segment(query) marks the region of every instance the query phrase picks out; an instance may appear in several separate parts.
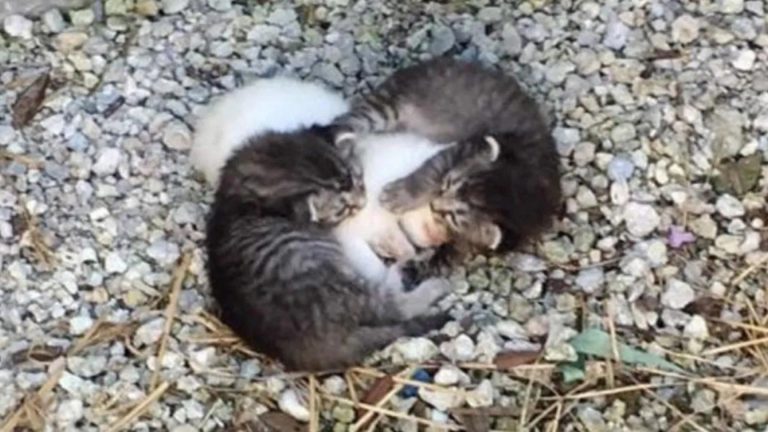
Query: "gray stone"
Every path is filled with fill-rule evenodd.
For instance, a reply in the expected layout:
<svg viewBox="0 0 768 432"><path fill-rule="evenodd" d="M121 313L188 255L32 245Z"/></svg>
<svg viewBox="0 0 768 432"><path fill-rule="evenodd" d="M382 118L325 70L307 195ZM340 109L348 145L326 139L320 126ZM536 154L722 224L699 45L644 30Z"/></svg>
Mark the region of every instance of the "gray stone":
<svg viewBox="0 0 768 432"><path fill-rule="evenodd" d="M92 169L97 175L104 176L112 175L116 172L122 158L121 151L116 148L106 148L100 152Z"/></svg>
<svg viewBox="0 0 768 432"><path fill-rule="evenodd" d="M477 14L477 18L484 22L490 23L499 22L502 18L502 9L499 7L483 7Z"/></svg>
<svg viewBox="0 0 768 432"><path fill-rule="evenodd" d="M609 428L600 412L592 407L586 406L578 410L578 417L588 432L608 432Z"/></svg>
<svg viewBox="0 0 768 432"><path fill-rule="evenodd" d="M626 44L629 37L630 29L623 23L617 19L615 19L608 23L603 40L605 46L614 50L622 50Z"/></svg>
<svg viewBox="0 0 768 432"><path fill-rule="evenodd" d="M696 40L699 35L700 24L698 19L691 16L692 15L685 14L677 18L672 24L672 37L673 41L683 44L688 44Z"/></svg>
<svg viewBox="0 0 768 432"><path fill-rule="evenodd" d="M71 23L75 26L82 27L86 27L92 24L95 20L95 15L92 9L88 8L89 9L76 10L70 11L69 15Z"/></svg>
<svg viewBox="0 0 768 432"><path fill-rule="evenodd" d="M189 4L189 0L162 0L161 5L162 11L166 14L175 14L180 12L187 8Z"/></svg>
<svg viewBox="0 0 768 432"><path fill-rule="evenodd" d="M603 269L595 267L597 268L584 269L580 271L575 280L576 284L586 293L591 294L596 292L603 284L605 279Z"/></svg>
<svg viewBox="0 0 768 432"><path fill-rule="evenodd" d="M502 40L503 46L506 52L510 55L517 55L522 51L523 41L514 24L508 23L504 25L502 32Z"/></svg>
<svg viewBox="0 0 768 432"><path fill-rule="evenodd" d="M136 331L134 337L134 342L140 346L145 346L152 345L158 342L163 333L165 319L161 317L162 318L156 318L140 326Z"/></svg>
<svg viewBox="0 0 768 432"><path fill-rule="evenodd" d="M711 129L715 136L714 149L718 157L728 157L737 155L741 149L744 141L742 128L744 123L744 118L742 113L732 108L721 106L717 106L714 111L707 126Z"/></svg>
<svg viewBox="0 0 768 432"><path fill-rule="evenodd" d="M719 8L720 12L726 14L741 14L744 10L745 5L744 4L744 0L718 0Z"/></svg>
<svg viewBox="0 0 768 432"><path fill-rule="evenodd" d="M48 30L52 33L58 33L62 31L67 26L61 13L58 8L54 8L42 14L42 20Z"/></svg>
<svg viewBox="0 0 768 432"><path fill-rule="evenodd" d="M290 24L296 22L297 18L296 12L292 9L278 8L273 11L267 18L267 22L274 25L282 27Z"/></svg>
<svg viewBox="0 0 768 432"><path fill-rule="evenodd" d="M431 40L429 46L429 53L435 56L441 55L449 51L454 46L456 39L453 30L449 27L442 25L438 25L431 29Z"/></svg>
<svg viewBox="0 0 768 432"><path fill-rule="evenodd" d="M175 150L188 150L191 146L191 134L186 125L178 121L173 121L165 126L162 139L163 143L169 148Z"/></svg>
<svg viewBox="0 0 768 432"><path fill-rule="evenodd" d="M624 154L619 154L612 158L608 165L607 172L609 178L614 181L628 181L633 174L635 166L631 156Z"/></svg>
<svg viewBox="0 0 768 432"><path fill-rule="evenodd" d="M107 254L104 266L107 273L114 273L119 274L123 273L127 270L128 266L127 265L119 253L113 251Z"/></svg>
<svg viewBox="0 0 768 432"><path fill-rule="evenodd" d="M233 7L232 6L231 0L208 0L208 3L209 7L217 11L224 12L229 10Z"/></svg>
<svg viewBox="0 0 768 432"><path fill-rule="evenodd" d="M148 256L160 264L167 266L175 263L180 255L179 247L175 244L162 239L154 241L147 249L146 252Z"/></svg>
<svg viewBox="0 0 768 432"><path fill-rule="evenodd" d="M623 123L614 127L611 131L610 135L612 140L617 143L622 143L636 138L636 131L634 125L627 123Z"/></svg>
<svg viewBox="0 0 768 432"><path fill-rule="evenodd" d="M558 61L550 65L546 70L546 77L548 81L554 84L560 84L564 82L567 76L575 70L576 66L572 62L565 60L561 61Z"/></svg>

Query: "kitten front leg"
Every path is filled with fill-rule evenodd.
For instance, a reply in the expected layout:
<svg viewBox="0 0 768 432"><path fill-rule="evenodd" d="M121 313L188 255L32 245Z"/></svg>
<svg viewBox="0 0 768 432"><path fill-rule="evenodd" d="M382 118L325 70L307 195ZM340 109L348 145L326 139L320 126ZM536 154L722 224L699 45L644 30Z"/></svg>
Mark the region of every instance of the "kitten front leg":
<svg viewBox="0 0 768 432"><path fill-rule="evenodd" d="M356 135L363 135L373 133L381 133L394 132L399 129L399 115L395 98L386 90L380 89L361 97L356 98L348 112L339 116L332 121L331 127L333 128L337 143L346 139L354 139Z"/></svg>
<svg viewBox="0 0 768 432"><path fill-rule="evenodd" d="M422 164L417 170L405 177L394 181L384 187L379 197L380 203L387 209L398 214L426 205L440 194L445 185L446 181L450 184L452 179L460 180L470 174L491 164L498 158L500 150L499 143L492 137L488 136L458 143L441 151Z"/></svg>

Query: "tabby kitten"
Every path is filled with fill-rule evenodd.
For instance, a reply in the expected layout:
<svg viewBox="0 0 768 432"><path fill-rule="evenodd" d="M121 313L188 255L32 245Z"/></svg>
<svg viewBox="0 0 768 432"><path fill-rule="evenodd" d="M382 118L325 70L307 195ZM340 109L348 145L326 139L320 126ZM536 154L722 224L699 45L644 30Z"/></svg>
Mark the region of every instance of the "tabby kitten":
<svg viewBox="0 0 768 432"><path fill-rule="evenodd" d="M389 184L379 196L383 206L398 214L427 204L457 241L489 249L511 249L549 227L561 201L559 161L550 129L534 100L525 93L514 78L472 63L441 57L399 70L370 93L354 102L351 110L334 120L335 141L341 143L369 133L414 132L434 141L449 144L445 149L427 161L413 173Z"/></svg>
<svg viewBox="0 0 768 432"><path fill-rule="evenodd" d="M285 134L268 134L238 149L224 166L207 226L208 275L213 294L221 308L222 320L258 351L279 360L290 370L315 371L336 370L357 364L370 353L387 345L399 337L419 335L443 325L449 319L446 314L428 314L430 306L448 292L451 283L443 279L427 279L410 291L406 285L399 265L385 266L362 238L338 236L332 230L315 223L299 222L301 211L321 212L329 221L344 217L345 211L331 211L327 208L329 191L353 186L352 175L345 161L335 155L332 140L324 138L318 128Z"/></svg>

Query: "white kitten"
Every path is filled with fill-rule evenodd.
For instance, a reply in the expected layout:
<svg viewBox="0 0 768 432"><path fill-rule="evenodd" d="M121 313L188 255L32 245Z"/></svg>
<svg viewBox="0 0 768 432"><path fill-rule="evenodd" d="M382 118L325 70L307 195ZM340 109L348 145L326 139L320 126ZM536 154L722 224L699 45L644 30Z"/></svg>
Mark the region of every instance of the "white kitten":
<svg viewBox="0 0 768 432"><path fill-rule="evenodd" d="M190 156L192 165L204 174L208 182L216 187L221 169L232 154L250 137L270 131L277 132L290 132L314 125L327 125L336 117L348 110L348 104L341 95L321 85L287 77L277 77L265 79L259 79L248 85L222 96L203 112L197 125Z"/></svg>

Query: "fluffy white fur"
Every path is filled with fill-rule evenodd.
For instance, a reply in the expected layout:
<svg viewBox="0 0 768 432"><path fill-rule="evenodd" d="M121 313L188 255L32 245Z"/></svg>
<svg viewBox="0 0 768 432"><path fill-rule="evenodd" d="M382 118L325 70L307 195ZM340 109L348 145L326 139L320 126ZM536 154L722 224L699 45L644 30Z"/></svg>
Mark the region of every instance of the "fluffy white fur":
<svg viewBox="0 0 768 432"><path fill-rule="evenodd" d="M226 94L213 103L201 116L197 125L190 156L192 165L204 174L207 181L213 185L217 185L221 169L234 151L246 142L247 138L271 131L278 132L289 132L313 125L327 125L336 117L348 110L348 104L341 95L328 89L324 86L287 77L276 77L257 80L246 86Z"/></svg>
<svg viewBox="0 0 768 432"><path fill-rule="evenodd" d="M428 208L420 209L398 216L384 209L379 203L378 196L385 185L412 172L442 147L418 135L401 133L357 137L366 189L367 204L361 211L338 226L334 232L344 248L346 254L358 271L371 280L381 280L393 276L379 255L394 258L402 262L414 257L415 251L408 238L419 246L433 246L444 241L445 233L441 232ZM216 186L221 168L232 153L250 137L267 131L288 132L314 124L327 125L334 118L348 110L348 104L341 96L319 85L288 78L261 79L248 86L234 91L222 97L201 118L196 130L191 156L192 164L205 174L207 181Z"/></svg>

